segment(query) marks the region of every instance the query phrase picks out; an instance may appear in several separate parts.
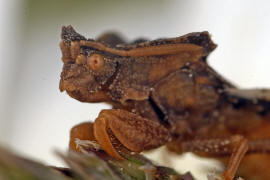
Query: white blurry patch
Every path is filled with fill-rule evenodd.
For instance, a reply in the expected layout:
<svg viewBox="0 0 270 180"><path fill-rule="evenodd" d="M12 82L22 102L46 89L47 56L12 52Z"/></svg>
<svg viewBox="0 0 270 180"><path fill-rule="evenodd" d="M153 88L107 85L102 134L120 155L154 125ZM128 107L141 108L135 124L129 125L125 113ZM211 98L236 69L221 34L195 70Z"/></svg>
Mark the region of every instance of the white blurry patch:
<svg viewBox="0 0 270 180"><path fill-rule="evenodd" d="M154 161L160 165L164 165L172 168L176 170L181 173L191 172L195 177L195 179L206 180L207 180L207 174L214 174L217 176L224 170L223 165L216 160L212 158L202 158L195 155L191 153L185 153L181 155L178 155L167 151L166 147L162 147L155 150L144 153L144 155Z"/></svg>
<svg viewBox="0 0 270 180"><path fill-rule="evenodd" d="M100 150L102 149L100 145L95 141L86 140L82 140L77 138L75 140L76 148L82 149L84 148L88 148L88 147L92 148L96 151Z"/></svg>

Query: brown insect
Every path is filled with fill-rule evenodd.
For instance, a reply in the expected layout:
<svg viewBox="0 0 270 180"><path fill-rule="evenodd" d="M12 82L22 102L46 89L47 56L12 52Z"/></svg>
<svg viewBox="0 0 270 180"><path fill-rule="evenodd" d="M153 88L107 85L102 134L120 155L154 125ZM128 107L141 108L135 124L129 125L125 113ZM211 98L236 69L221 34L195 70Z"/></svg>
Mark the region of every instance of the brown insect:
<svg viewBox="0 0 270 180"><path fill-rule="evenodd" d="M116 36L104 36L97 40L87 39L74 31L70 25L62 29L62 41L60 45L63 55L62 59L64 63L60 84L60 90L65 91L72 97L83 102L107 102L113 105L113 109L102 110L94 123L93 128L88 124L83 125L76 129L76 133L84 137L85 130L89 131L108 154L115 158L122 159L122 157L115 148L110 137L115 137L123 146L136 153L166 145L172 151L179 153L186 152L194 152L200 155L218 157L231 155L226 169L222 176L225 180L233 180L239 165L245 154L260 154L270 152L270 90L249 90L239 89L224 79L208 66L206 58L216 47L210 38L208 32L191 33L180 37L150 41L141 40L131 44L126 44ZM249 167L249 162L257 162L260 158L251 156L251 160L245 162L243 172ZM263 159L270 163L270 159L267 154ZM265 177L270 177L267 172Z"/></svg>

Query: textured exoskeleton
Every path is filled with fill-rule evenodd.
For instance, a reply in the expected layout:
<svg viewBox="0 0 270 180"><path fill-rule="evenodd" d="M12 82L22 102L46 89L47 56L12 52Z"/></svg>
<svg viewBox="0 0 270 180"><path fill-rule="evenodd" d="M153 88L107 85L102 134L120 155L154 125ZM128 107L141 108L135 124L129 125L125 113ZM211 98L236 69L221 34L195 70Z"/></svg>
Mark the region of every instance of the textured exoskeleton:
<svg viewBox="0 0 270 180"><path fill-rule="evenodd" d="M115 158L123 159L112 143L111 137L115 138L125 147L131 151L138 152L155 148L166 144L168 149L177 153L188 152L194 152L200 155L217 157L231 155L227 167L222 177L227 180L233 179L240 162L246 153L253 154L244 159L243 168L240 167L239 172L245 175L249 174L248 178L270 178L270 173L262 173L266 169L258 168L259 162L270 163L269 154L263 155L257 153L270 152L270 90L246 90L237 88L217 74L207 63L206 58L216 47L210 38L208 32L191 33L180 37L150 41L140 40L130 44L125 44L123 40L117 36L111 35L105 35L96 40L88 39L75 32L71 25L62 29L62 40L60 44L63 55L62 59L64 63L60 84L60 90L65 91L72 97L83 102L107 102L113 105L113 109L102 110L93 124L93 128L89 128L94 137L107 153ZM255 173L247 173L257 168L259 173L260 177Z"/></svg>

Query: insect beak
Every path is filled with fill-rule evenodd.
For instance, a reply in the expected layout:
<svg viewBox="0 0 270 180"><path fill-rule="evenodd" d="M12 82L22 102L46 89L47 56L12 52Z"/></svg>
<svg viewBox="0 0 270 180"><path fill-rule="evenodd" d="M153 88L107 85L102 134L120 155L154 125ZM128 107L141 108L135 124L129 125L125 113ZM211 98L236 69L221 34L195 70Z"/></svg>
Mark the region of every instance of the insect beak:
<svg viewBox="0 0 270 180"><path fill-rule="evenodd" d="M64 83L62 78L60 79L59 88L60 92L66 91L65 90L65 88Z"/></svg>

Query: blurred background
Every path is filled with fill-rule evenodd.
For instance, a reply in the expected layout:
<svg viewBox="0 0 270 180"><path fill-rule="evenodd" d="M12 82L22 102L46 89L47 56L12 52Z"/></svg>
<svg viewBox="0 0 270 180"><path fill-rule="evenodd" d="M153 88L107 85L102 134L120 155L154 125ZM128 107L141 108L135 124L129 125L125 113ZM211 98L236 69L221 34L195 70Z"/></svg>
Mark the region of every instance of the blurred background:
<svg viewBox="0 0 270 180"><path fill-rule="evenodd" d="M190 0L186 1L180 0L147 0L127 1L115 0L111 1L93 0L0 0L0 117L0 145L5 146L25 156L39 160L48 164L61 165L53 153L54 149L66 150L68 145L69 131L72 126L83 121L95 119L101 109L110 108L107 104L91 104L81 103L58 91L59 76L62 68L61 55L59 47L61 26L70 24L80 33L90 38L94 38L104 32L113 30L121 33L129 40L133 40L138 37L144 37L152 39L164 37L173 37L196 31L209 31L214 41L218 44L218 48L210 55L209 62L217 71L237 85L244 88L255 87L270 87L270 62L268 53L270 49L270 1L234 0L221 1L211 0ZM199 178L203 173L201 166L211 160L188 159L193 155L187 154L180 158L180 163L176 166L179 171L184 172L190 170ZM158 161L161 159L157 153L152 156ZM215 170L216 166L209 165L210 169Z"/></svg>

